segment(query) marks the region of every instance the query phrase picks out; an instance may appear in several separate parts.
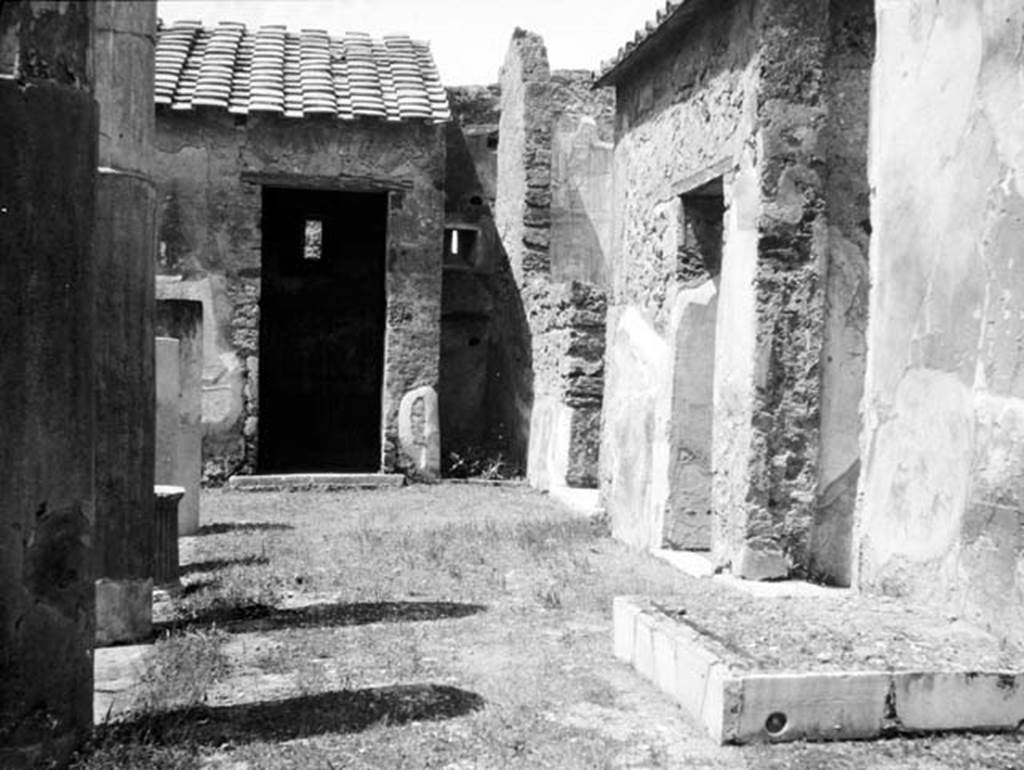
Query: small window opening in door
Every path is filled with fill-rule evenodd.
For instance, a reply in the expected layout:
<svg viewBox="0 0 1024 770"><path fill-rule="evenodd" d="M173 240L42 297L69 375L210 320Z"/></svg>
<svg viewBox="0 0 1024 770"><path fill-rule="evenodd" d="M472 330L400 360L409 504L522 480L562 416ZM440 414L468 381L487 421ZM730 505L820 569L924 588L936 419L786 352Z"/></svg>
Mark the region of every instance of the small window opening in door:
<svg viewBox="0 0 1024 770"><path fill-rule="evenodd" d="M447 228L445 232L444 251L444 265L475 266L476 262L475 248L477 236L477 230L465 228Z"/></svg>
<svg viewBox="0 0 1024 770"><path fill-rule="evenodd" d="M316 219L307 219L305 223L303 253L304 260L312 260L319 261L322 257L323 224L322 220Z"/></svg>

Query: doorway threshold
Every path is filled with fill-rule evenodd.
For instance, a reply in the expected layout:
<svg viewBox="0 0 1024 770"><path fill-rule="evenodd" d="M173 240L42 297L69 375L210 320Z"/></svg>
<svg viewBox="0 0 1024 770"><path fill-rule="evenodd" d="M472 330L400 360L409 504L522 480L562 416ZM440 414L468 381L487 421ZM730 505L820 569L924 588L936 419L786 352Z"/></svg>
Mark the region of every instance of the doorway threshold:
<svg viewBox="0 0 1024 770"><path fill-rule="evenodd" d="M371 489L389 487L401 487L405 482L405 475L392 473L285 473L280 474L236 475L229 478L227 485L230 490L255 492L270 491L296 491L313 490L320 491L350 489Z"/></svg>

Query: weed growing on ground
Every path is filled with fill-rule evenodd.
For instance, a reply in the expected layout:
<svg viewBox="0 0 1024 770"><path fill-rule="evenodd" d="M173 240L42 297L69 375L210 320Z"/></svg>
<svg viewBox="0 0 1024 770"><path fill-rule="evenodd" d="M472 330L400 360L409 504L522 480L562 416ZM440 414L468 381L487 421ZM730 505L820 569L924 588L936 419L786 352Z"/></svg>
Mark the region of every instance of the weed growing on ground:
<svg viewBox="0 0 1024 770"><path fill-rule="evenodd" d="M215 627L205 630L171 633L158 640L135 691L131 709L135 714L144 715L179 709L188 709L206 702L208 691L226 676L230 669L229 662L222 649L227 635Z"/></svg>

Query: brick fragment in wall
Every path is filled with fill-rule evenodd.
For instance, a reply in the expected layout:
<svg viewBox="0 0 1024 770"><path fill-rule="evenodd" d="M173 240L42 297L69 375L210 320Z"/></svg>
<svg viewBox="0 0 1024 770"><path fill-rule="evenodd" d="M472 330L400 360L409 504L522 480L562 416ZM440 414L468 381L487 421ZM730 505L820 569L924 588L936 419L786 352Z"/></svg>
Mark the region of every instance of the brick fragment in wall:
<svg viewBox="0 0 1024 770"><path fill-rule="evenodd" d="M552 200L552 193L549 185L533 186L528 185L526 189L524 199L527 207L540 208L546 208L550 207Z"/></svg>
<svg viewBox="0 0 1024 770"><path fill-rule="evenodd" d="M530 249L524 253L522 263L523 273L537 272L541 272L550 268L550 258L546 252L534 249Z"/></svg>
<svg viewBox="0 0 1024 770"><path fill-rule="evenodd" d="M524 212L523 222L526 226L526 230L524 236L524 241L530 243L529 237L532 228L543 232L542 236L546 245L549 241L549 236L548 231L551 225L551 214L549 206L526 205Z"/></svg>

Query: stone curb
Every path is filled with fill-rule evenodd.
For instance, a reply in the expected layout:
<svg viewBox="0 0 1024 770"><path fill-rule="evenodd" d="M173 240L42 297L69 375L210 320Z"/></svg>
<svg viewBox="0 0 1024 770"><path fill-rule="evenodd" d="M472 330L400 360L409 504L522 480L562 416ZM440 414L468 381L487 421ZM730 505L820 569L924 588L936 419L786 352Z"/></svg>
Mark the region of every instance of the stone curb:
<svg viewBox="0 0 1024 770"><path fill-rule="evenodd" d="M614 599L614 653L683 707L721 745L802 740L823 741L866 739L892 734L955 730L988 732L1017 730L1024 724L1024 672L883 671L797 672L770 673L737 671L711 649L704 634L661 613L645 597L621 596Z"/></svg>

